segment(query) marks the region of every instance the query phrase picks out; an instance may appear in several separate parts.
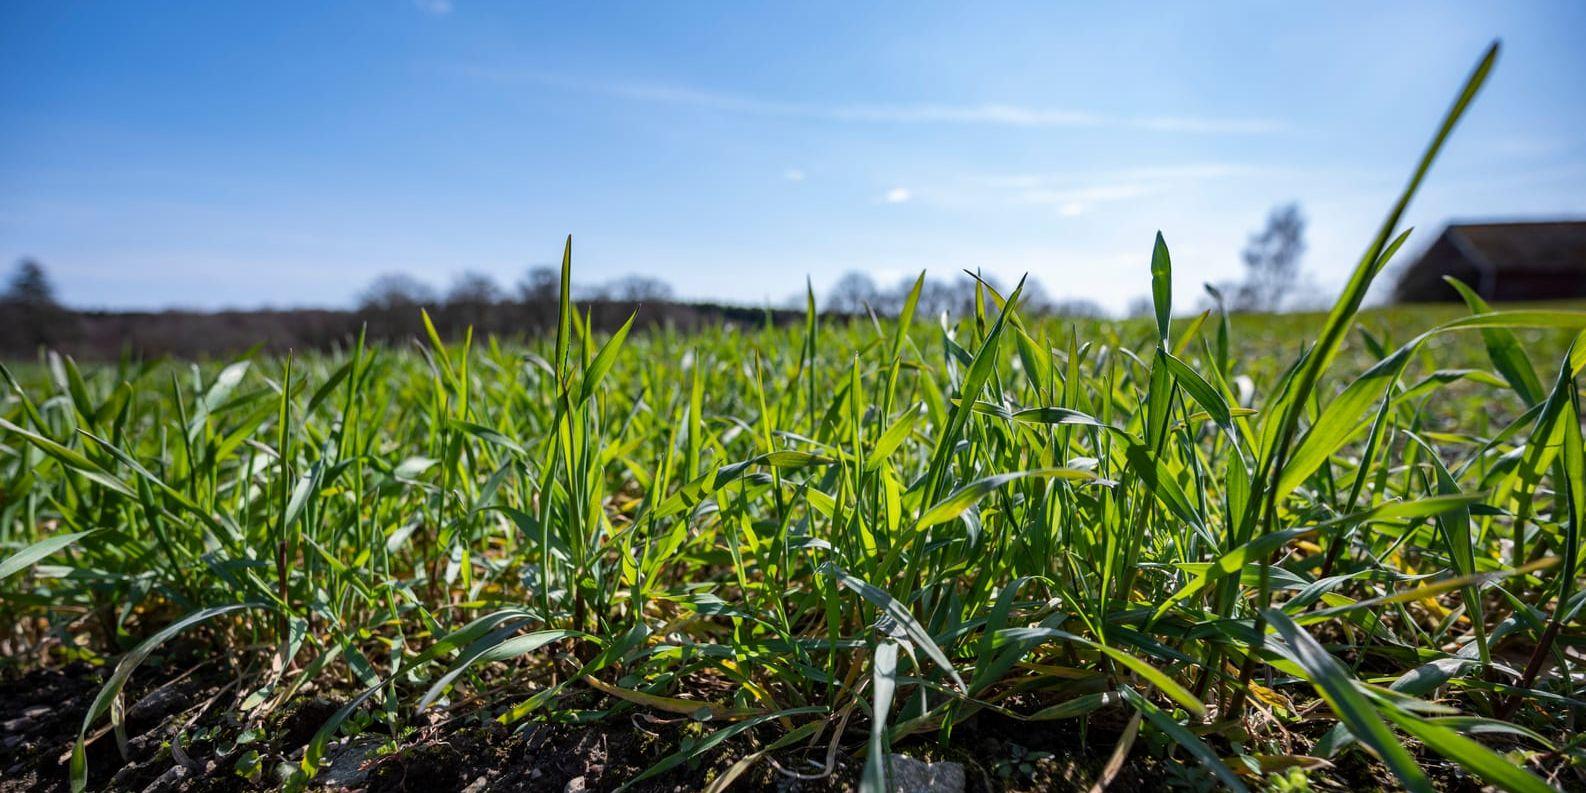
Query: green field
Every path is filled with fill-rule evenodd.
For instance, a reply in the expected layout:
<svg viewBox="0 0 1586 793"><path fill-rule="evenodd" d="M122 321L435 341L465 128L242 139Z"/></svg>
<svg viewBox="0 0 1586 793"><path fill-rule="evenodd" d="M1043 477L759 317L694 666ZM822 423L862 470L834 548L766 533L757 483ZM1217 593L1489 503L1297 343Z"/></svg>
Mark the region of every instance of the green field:
<svg viewBox="0 0 1586 793"><path fill-rule="evenodd" d="M1396 783L1410 791L1490 785L1525 791L1582 785L1586 766L1580 537L1586 494L1577 375L1586 364L1586 313L1564 307L1357 310L1396 245L1393 212L1330 314L1273 317L1173 314L1170 253L1161 238L1140 265L1158 316L1119 323L1021 317L1016 296L986 292L977 316L835 320L811 310L805 324L748 331L586 333L564 277L558 334L531 342L431 338L397 350L351 342L341 352L207 364L132 361L81 367L62 357L8 368L0 419L0 581L7 676L84 660L115 669L84 714L70 771L75 783L102 787L118 767L116 724L154 680L206 663L232 682L157 754L214 757L237 787L311 786L342 737L371 734L397 760L471 724L587 729L630 723L659 736L634 754L640 790L789 784L771 765L870 790L884 790L889 751L969 762L975 787L1029 789L1156 777L1173 786L1287 790ZM997 731L1030 736L995 757L954 748ZM294 743L281 724L314 700L333 703ZM1083 778L1059 778L1053 747L1067 746Z"/></svg>

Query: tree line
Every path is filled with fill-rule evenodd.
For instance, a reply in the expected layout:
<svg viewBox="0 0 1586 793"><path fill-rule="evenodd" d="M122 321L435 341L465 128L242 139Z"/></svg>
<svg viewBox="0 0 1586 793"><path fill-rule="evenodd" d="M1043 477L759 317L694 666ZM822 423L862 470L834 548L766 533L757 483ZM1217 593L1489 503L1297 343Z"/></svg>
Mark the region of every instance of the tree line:
<svg viewBox="0 0 1586 793"><path fill-rule="evenodd" d="M468 331L502 337L531 336L555 330L561 280L555 267L534 267L512 288L503 288L485 274L465 271L443 293L408 274L393 273L377 277L362 291L353 310L302 309L114 311L73 309L60 302L42 265L28 259L18 263L0 300L0 358L31 358L47 347L85 359L111 359L125 355L197 358L228 355L255 348L274 352L334 348L364 332L371 341L397 344L425 336L424 314L444 337L458 338ZM574 298L596 328L613 331L633 315L638 327L668 326L684 332L705 326L783 324L802 320L806 311L803 297L790 298L779 306L758 307L678 300L669 284L650 276L634 275L591 286L574 285ZM867 274L852 272L843 275L817 302L822 314L835 318L896 315L915 281L911 277L890 288L879 288ZM917 309L921 316L971 313L976 295L975 280L966 275L954 280L928 279L923 283ZM1061 313L1078 317L1100 317L1106 314L1098 304L1083 300L1056 302L1047 300L1038 283L1026 282L1024 310L1032 314ZM978 276L1002 292L994 277Z"/></svg>
<svg viewBox="0 0 1586 793"><path fill-rule="evenodd" d="M89 359L108 359L127 354L195 358L228 355L257 347L270 351L325 349L347 343L361 331L378 342L399 343L425 335L422 316L427 312L439 333L455 339L468 330L501 337L532 336L554 329L560 288L559 270L549 266L532 267L512 288L504 288L486 274L464 271L443 293L407 274L380 275L362 291L353 310L316 309L199 311L125 311L75 310L60 303L44 269L36 260L19 261L0 297L0 358L30 358L46 347ZM804 317L804 296L794 296L775 308L679 300L668 283L647 275L631 275L591 286L574 284L574 296L597 329L614 330L633 315L639 327L667 326L686 331L709 325L784 324ZM1304 248L1305 219L1295 203L1274 208L1261 231L1250 236L1242 255L1244 280L1207 286L1213 300L1236 312L1270 312L1305 304L1294 297L1303 279L1299 264ZM817 305L824 315L840 317L896 316L914 286L915 276L882 285L864 271L849 271L824 291ZM995 276L967 272L952 279L927 278L921 285L916 311L918 316L964 316L974 311L977 278L1004 295L1008 292ZM1081 298L1052 299L1037 280L1029 278L1021 295L1021 310L1027 315L1101 319L1109 313L1097 302ZM1127 314L1149 314L1150 300L1145 298L1130 305Z"/></svg>
<svg viewBox="0 0 1586 793"><path fill-rule="evenodd" d="M1272 208L1261 231L1251 235L1241 253L1243 279L1206 285L1213 301L1236 313L1268 313L1309 306L1310 301L1296 294L1305 279L1299 265L1305 249L1304 232L1306 221L1297 202ZM866 273L852 270L840 278L829 291L825 306L834 313L897 315L916 280L909 276L891 285L879 285ZM960 316L974 308L975 293L974 279L962 278L949 281L927 279L922 285L916 311L930 316L946 311ZM1021 311L1028 315L1051 315L1081 318L1104 318L1109 313L1097 302L1082 298L1052 299L1037 280L1027 277L1021 299ZM1150 296L1141 296L1124 311L1127 316L1146 316L1153 310ZM973 274L1001 292L1005 292L995 276Z"/></svg>
<svg viewBox="0 0 1586 793"><path fill-rule="evenodd" d="M256 348L272 352L322 350L348 344L362 331L373 342L403 344L426 335L422 316L427 313L439 333L449 338L460 338L467 330L507 338L531 336L555 330L560 279L554 268L533 268L514 291L503 290L482 274L464 273L442 294L408 275L392 274L378 277L363 291L354 309L300 309L115 311L71 308L60 302L42 265L26 259L17 265L0 297L0 359L32 359L45 347L85 359L104 360L129 355L147 357L163 355L195 359L226 356ZM577 291L580 306L597 329L614 330L633 315L639 327L667 326L685 331L707 326L781 324L801 319L803 311L676 300L664 282L644 276L631 276Z"/></svg>

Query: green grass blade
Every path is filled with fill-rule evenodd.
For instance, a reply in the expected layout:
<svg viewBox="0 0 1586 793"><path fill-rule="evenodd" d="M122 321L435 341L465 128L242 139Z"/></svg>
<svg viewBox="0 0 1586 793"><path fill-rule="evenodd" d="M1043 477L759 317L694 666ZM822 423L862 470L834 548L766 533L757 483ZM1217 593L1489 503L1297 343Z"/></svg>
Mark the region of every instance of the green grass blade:
<svg viewBox="0 0 1586 793"><path fill-rule="evenodd" d="M1096 645L1097 649L1136 673L1197 717L1202 717L1206 712L1205 705L1188 690L1161 671L1139 659L1120 650L1103 645Z"/></svg>
<svg viewBox="0 0 1586 793"><path fill-rule="evenodd" d="M1435 751L1502 790L1512 793L1550 793L1553 788L1505 757L1500 756L1481 744L1450 729L1416 714L1403 713L1393 708L1386 708L1381 712L1398 727Z"/></svg>
<svg viewBox="0 0 1586 793"><path fill-rule="evenodd" d="M895 641L883 640L876 645L872 662L872 694L871 727L865 765L862 773L860 789L863 793L888 793L891 789L888 783L889 773L886 741L888 720L896 686L897 666L899 646Z"/></svg>
<svg viewBox="0 0 1586 793"><path fill-rule="evenodd" d="M1172 377L1187 394L1208 413L1216 424L1232 435L1233 431L1232 414L1229 406L1221 393L1180 359L1164 351L1158 352Z"/></svg>
<svg viewBox="0 0 1586 793"><path fill-rule="evenodd" d="M622 346L637 316L635 311L612 337L608 339L595 356L585 371L580 388L578 403L581 404L588 401L598 388L600 384L615 362L616 357Z"/></svg>
<svg viewBox="0 0 1586 793"><path fill-rule="evenodd" d="M1168 347L1172 307L1172 282L1171 259L1162 234L1158 230L1154 242L1150 269L1151 274L1153 306L1158 329L1159 345L1164 348Z"/></svg>
<svg viewBox="0 0 1586 793"><path fill-rule="evenodd" d="M84 717L79 733L73 748L70 766L70 780L73 793L81 793L87 786L85 742L88 730L97 719L111 708L112 703L121 693L134 671L153 651L170 639L191 627L214 617L247 609L269 609L264 603L239 603L203 609L187 615L162 629L145 640L121 659L110 677L99 691Z"/></svg>
<svg viewBox="0 0 1586 793"><path fill-rule="evenodd" d="M783 710L755 717L707 734L683 749L668 756L622 785L617 790L627 790L638 783L663 773L691 759L702 755L729 739L766 723L795 716L824 713L826 709L818 706L808 706Z"/></svg>
<svg viewBox="0 0 1586 793"><path fill-rule="evenodd" d="M1439 514L1436 518L1449 555L1453 561L1456 574L1462 576L1475 575L1476 570L1472 540L1470 509L1462 506ZM1475 639L1483 666L1489 665L1491 660L1485 628L1485 620L1481 595L1474 586L1461 591L1463 600L1475 631ZM1438 494L1445 496L1456 496L1460 494L1459 488L1443 463L1438 451L1414 432L1405 432L1422 449L1434 473Z"/></svg>
<svg viewBox="0 0 1586 793"><path fill-rule="evenodd" d="M986 496L1009 483L1026 478L1041 478L1103 484L1111 484L1090 471L1066 468L1050 468L999 474L977 480L963 486L926 511L917 522L917 528L925 528L955 519Z"/></svg>
<svg viewBox="0 0 1586 793"><path fill-rule="evenodd" d="M1023 280L1006 301L988 332L984 341L974 357L963 382L960 398L953 408L946 425L937 440L928 471L923 492L927 503L933 503L939 494L951 455L980 391L989 379L997 364L999 343L1008 319L1023 287Z"/></svg>
<svg viewBox="0 0 1586 793"><path fill-rule="evenodd" d="M1537 374L1518 339L1512 331L1502 328L1481 330L1489 358L1495 368L1528 406L1539 403L1545 395ZM1445 276L1444 280L1459 293L1473 314L1489 314L1493 311L1484 300L1460 280L1451 276Z"/></svg>
<svg viewBox="0 0 1586 793"><path fill-rule="evenodd" d="M1295 661L1341 723L1380 758L1404 787L1416 793L1432 793L1432 785L1415 761L1384 722L1374 706L1359 690L1353 676L1320 645L1280 610L1268 609L1266 619L1293 652Z"/></svg>
<svg viewBox="0 0 1586 793"><path fill-rule="evenodd" d="M75 543L83 538L93 534L96 530L86 531L55 535L27 546L20 551L0 561L0 582L26 569L46 557Z"/></svg>
<svg viewBox="0 0 1586 793"><path fill-rule="evenodd" d="M422 711L429 707L450 685L454 680L469 668L477 664L513 659L534 651L554 641L577 638L590 638L584 632L569 630L544 630L516 636L510 635L519 629L521 625L509 625L480 638L466 648L455 663L431 685L416 705L415 710Z"/></svg>
<svg viewBox="0 0 1586 793"><path fill-rule="evenodd" d="M1188 751L1228 788L1236 793L1247 793L1248 789L1243 783L1202 740L1136 692L1126 686L1119 689L1123 699L1156 727Z"/></svg>
<svg viewBox="0 0 1586 793"><path fill-rule="evenodd" d="M964 692L967 687L957 671L930 635L904 604L900 603L885 591L846 572L832 562L825 562L819 572L831 577L859 595L897 622L914 646L925 654L950 677L955 687Z"/></svg>

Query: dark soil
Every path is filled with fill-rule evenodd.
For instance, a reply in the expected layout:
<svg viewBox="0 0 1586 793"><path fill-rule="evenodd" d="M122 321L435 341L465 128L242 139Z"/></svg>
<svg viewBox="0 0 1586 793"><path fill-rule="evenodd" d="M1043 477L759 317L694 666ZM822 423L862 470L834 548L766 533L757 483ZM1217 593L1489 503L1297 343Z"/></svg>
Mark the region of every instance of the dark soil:
<svg viewBox="0 0 1586 793"><path fill-rule="evenodd" d="M84 664L75 664L62 670L35 671L17 679L0 682L0 785L6 790L46 790L51 788L45 780L55 777L62 783L66 781L67 766L56 757L70 748L85 711L102 681L98 672Z"/></svg>
<svg viewBox="0 0 1586 793"><path fill-rule="evenodd" d="M0 791L68 791L70 753L83 719L109 672L78 662L60 669L42 669L0 683ZM128 704L124 724L130 763L122 759L114 732L106 732L88 744L86 754L90 784L97 789L126 790L163 790L180 777L197 777L190 768L178 768L168 741L186 725L189 716L218 692L225 683L212 671L199 670L169 670L162 681L155 675L136 676L126 690ZM238 784L201 784L193 778L181 790L232 790ZM199 758L208 746L196 743L185 748ZM91 737L110 722L102 718L90 733Z"/></svg>
<svg viewBox="0 0 1586 793"><path fill-rule="evenodd" d="M394 740L377 721L365 735L333 744L326 755L333 765L340 758L352 772L351 785L331 788L370 791L535 791L610 790L640 774L705 729L688 717L659 719L627 708L592 724L528 723L516 730L496 723L485 712L407 731ZM230 680L212 670L140 669L126 690L127 758L123 760L113 733L106 732L87 745L89 789L123 791L244 791L277 789L279 777L272 772L277 763L291 763L342 702L324 697L306 697L271 721L259 740L237 746L244 725L234 724L232 693L222 690ZM69 790L69 754L84 717L108 672L79 662L60 669L36 670L0 681L0 793ZM682 765L633 788L638 791L693 791L755 749L747 737L725 743L696 763ZM859 762L840 753L834 773L820 781L784 778L763 761L743 775L732 790L823 791L852 790L858 778ZM261 760L238 767L250 747ZM171 744L179 732L183 735L179 759ZM90 732L91 737L109 723L102 716ZM607 708L616 703L592 696Z"/></svg>
<svg viewBox="0 0 1586 793"><path fill-rule="evenodd" d="M513 729L494 722L491 708L453 718L438 717L404 728L394 739L377 719L361 735L333 743L316 783L334 782L337 790L446 792L451 791L608 791L634 778L688 742L718 727L685 717L658 716L590 692L575 703L605 717L587 723L527 722ZM296 764L303 747L344 701L323 694L305 695L247 738L237 718L231 679L214 665L141 669L127 689L127 759L123 760L113 733L102 734L87 747L90 789L124 791L253 791L279 788L276 766ZM1030 723L983 712L958 726L945 746L934 736L912 736L894 749L928 762L962 763L969 792L1086 790L1111 754L1129 714L1119 708L1093 712L1083 730L1080 719ZM83 718L107 672L81 663L59 669L37 670L0 682L0 793L69 790L67 757ZM848 727L830 773L823 774L830 733L755 761L734 783L730 790L822 793L855 790L863 762L851 749L863 745L867 727L856 718ZM1217 787L1198 765L1186 761L1142 732L1109 791L1213 790ZM777 737L781 728L769 724L761 734L746 733L633 788L651 793L700 790L741 759ZM1311 776L1312 789L1365 791L1384 787L1383 770L1357 751L1341 757L1331 774ZM1440 787L1451 790L1480 789L1467 777L1430 768ZM101 717L90 736L109 723ZM1210 737L1219 754L1231 753Z"/></svg>

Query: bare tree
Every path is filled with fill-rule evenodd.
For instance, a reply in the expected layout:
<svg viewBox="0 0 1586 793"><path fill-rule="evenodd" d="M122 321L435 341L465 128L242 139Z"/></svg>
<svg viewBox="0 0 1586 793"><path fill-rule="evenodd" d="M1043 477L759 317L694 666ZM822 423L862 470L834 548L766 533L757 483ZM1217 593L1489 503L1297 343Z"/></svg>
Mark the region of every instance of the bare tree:
<svg viewBox="0 0 1586 793"><path fill-rule="evenodd" d="M461 274L454 281L447 294L446 303L450 306L473 306L490 304L498 301L501 297L501 290L490 276L482 273L470 271Z"/></svg>
<svg viewBox="0 0 1586 793"><path fill-rule="evenodd" d="M1024 313L1037 316L1051 313L1053 304L1043 285L1035 277L1026 277L1017 308Z"/></svg>
<svg viewBox="0 0 1586 793"><path fill-rule="evenodd" d="M867 306L878 304L881 294L875 283L867 274L857 271L851 271L844 274L833 286L827 301L827 309L832 312L843 314L861 314L866 312Z"/></svg>
<svg viewBox="0 0 1586 793"><path fill-rule="evenodd" d="M1096 319L1106 317L1106 312L1102 306L1093 300L1082 298L1066 298L1055 302L1051 306L1051 313L1057 316L1080 319Z"/></svg>
<svg viewBox="0 0 1586 793"><path fill-rule="evenodd" d="M359 298L358 316L373 338L398 339L421 332L420 308L434 308L438 301L432 288L408 275L396 273L377 277Z"/></svg>
<svg viewBox="0 0 1586 793"><path fill-rule="evenodd" d="M366 311L382 311L407 310L434 305L437 301L434 290L426 284L408 275L399 273L392 273L378 276L361 295L359 303L360 309Z"/></svg>
<svg viewBox="0 0 1586 793"><path fill-rule="evenodd" d="M962 275L949 283L949 309L957 315L965 317L974 316L977 291L977 283L974 277ZM995 276L981 272L979 278L999 294L1006 296L1008 292ZM987 302L988 310L996 311L995 303L990 296L982 291L981 295Z"/></svg>
<svg viewBox="0 0 1586 793"><path fill-rule="evenodd" d="M1300 278L1300 259L1305 249L1304 236L1305 220L1296 202L1273 208L1268 217L1264 229L1250 238L1242 254L1245 271L1244 281L1231 291L1233 309L1239 311L1273 312L1280 309Z"/></svg>
<svg viewBox="0 0 1586 793"><path fill-rule="evenodd" d="M479 328L487 326L490 318L495 312L495 308L501 297L501 290L491 277L482 273L470 271L461 274L454 280L446 296L445 305L448 324L454 328L472 326Z"/></svg>
<svg viewBox="0 0 1586 793"><path fill-rule="evenodd" d="M560 287L560 274L556 268L548 265L540 265L531 268L520 282L518 286L520 298L524 303L551 303L558 299Z"/></svg>
<svg viewBox="0 0 1586 793"><path fill-rule="evenodd" d="M916 308L917 315L936 319L942 312L953 310L954 296L954 290L945 282L933 279L927 279L922 285ZM911 282L902 287L906 290L913 287Z"/></svg>
<svg viewBox="0 0 1586 793"><path fill-rule="evenodd" d="M605 290L608 299L619 302L636 303L661 303L670 302L673 298L673 291L670 285L655 277L640 275L629 275L609 283Z"/></svg>

